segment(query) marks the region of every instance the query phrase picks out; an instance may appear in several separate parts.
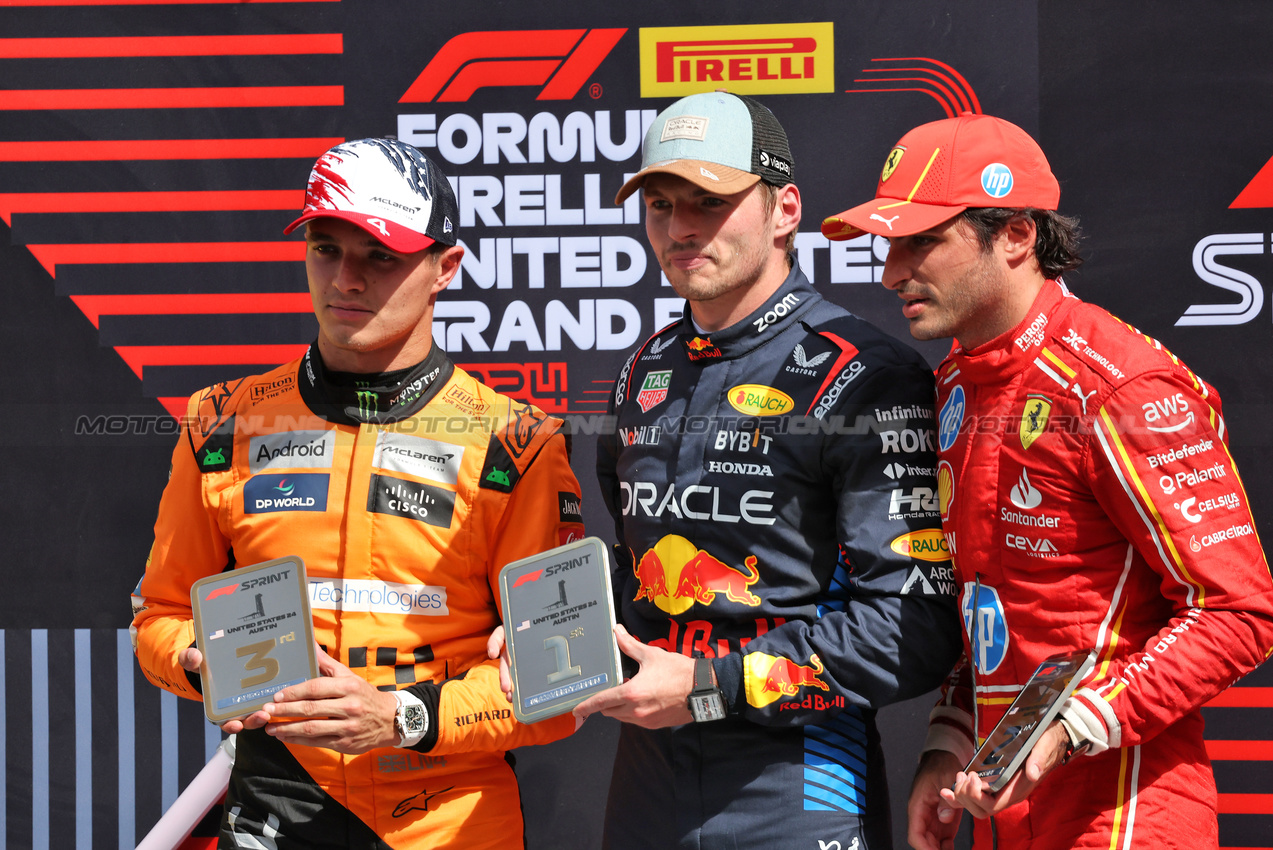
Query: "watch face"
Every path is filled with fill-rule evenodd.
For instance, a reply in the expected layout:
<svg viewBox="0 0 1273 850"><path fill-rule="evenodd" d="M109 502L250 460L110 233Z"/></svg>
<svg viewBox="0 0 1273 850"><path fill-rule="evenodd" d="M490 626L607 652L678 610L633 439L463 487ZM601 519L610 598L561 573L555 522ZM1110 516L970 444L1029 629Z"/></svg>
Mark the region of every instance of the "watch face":
<svg viewBox="0 0 1273 850"><path fill-rule="evenodd" d="M695 722L704 722L722 719L726 716L724 704L719 691L705 695L691 695L689 702L689 708Z"/></svg>
<svg viewBox="0 0 1273 850"><path fill-rule="evenodd" d="M423 706L417 705L404 706L403 715L405 730L408 735L417 734L425 730L425 710Z"/></svg>

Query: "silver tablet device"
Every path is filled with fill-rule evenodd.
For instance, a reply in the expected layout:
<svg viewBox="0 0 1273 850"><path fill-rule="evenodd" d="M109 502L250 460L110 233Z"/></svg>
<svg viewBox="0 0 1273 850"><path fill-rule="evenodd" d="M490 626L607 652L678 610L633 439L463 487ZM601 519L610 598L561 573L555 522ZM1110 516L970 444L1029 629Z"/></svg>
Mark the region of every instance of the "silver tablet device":
<svg viewBox="0 0 1273 850"><path fill-rule="evenodd" d="M531 723L566 712L593 694L621 683L619 653L613 630L615 622L607 547L597 537L589 537L504 566L499 581L514 692L513 711L520 722Z"/></svg>
<svg viewBox="0 0 1273 850"><path fill-rule="evenodd" d="M269 702L280 689L317 677L317 662L304 564L299 557L289 556L203 578L190 588L197 647L203 655L201 670L204 709L208 720L217 724L252 713Z"/></svg>
<svg viewBox="0 0 1273 850"><path fill-rule="evenodd" d="M1039 666L965 768L966 773L974 772L987 781L991 792L999 791L1023 764L1034 745L1046 730L1076 687L1092 668L1095 660L1095 651L1079 651L1049 658Z"/></svg>

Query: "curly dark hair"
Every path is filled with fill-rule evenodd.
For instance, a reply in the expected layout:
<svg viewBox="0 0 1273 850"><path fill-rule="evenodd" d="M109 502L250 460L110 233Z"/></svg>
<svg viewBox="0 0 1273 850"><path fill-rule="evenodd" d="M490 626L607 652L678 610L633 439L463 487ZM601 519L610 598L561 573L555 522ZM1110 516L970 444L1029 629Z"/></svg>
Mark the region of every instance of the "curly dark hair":
<svg viewBox="0 0 1273 850"><path fill-rule="evenodd" d="M995 235L1011 221L1020 216L1028 216L1034 221L1036 229L1035 256L1041 271L1046 278L1053 279L1079 267L1083 261L1077 250L1081 234L1077 218L1061 215L1054 211L1031 208L1016 209L1002 208L969 208L961 214L963 218L975 232L982 250L990 251Z"/></svg>

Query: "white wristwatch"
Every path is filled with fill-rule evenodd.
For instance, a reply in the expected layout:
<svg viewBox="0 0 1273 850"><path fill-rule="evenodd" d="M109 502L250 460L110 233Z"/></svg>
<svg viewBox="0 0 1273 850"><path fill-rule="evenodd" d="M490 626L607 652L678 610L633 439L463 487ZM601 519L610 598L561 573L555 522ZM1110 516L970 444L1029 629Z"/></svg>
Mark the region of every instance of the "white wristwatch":
<svg viewBox="0 0 1273 850"><path fill-rule="evenodd" d="M411 747L424 738L429 729L428 712L423 702L407 691L400 690L392 692L397 704L394 721L399 737L397 747Z"/></svg>

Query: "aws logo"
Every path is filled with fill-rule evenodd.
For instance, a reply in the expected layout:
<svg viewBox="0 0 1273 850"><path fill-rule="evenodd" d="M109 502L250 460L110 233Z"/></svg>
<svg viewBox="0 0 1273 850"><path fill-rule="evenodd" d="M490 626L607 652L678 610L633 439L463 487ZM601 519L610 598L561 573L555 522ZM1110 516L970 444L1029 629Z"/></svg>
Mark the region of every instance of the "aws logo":
<svg viewBox="0 0 1273 850"><path fill-rule="evenodd" d="M569 100L575 96L625 33L627 28L583 29L484 31L462 33L447 41L400 99L401 103L466 101L479 89L489 87L542 86L536 100Z"/></svg>

